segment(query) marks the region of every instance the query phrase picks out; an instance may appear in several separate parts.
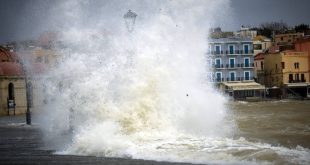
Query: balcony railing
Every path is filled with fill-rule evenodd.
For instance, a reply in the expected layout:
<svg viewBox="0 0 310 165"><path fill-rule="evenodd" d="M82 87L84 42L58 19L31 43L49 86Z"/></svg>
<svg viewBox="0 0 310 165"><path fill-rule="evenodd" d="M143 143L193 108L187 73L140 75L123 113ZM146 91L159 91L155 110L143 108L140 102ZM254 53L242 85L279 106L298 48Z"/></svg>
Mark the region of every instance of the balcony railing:
<svg viewBox="0 0 310 165"><path fill-rule="evenodd" d="M237 77L233 78L230 77L226 78L226 81L249 81L253 80L253 77Z"/></svg>
<svg viewBox="0 0 310 165"><path fill-rule="evenodd" d="M288 83L303 83L307 81L304 79L302 80L289 80Z"/></svg>
<svg viewBox="0 0 310 165"><path fill-rule="evenodd" d="M238 65L236 64L226 64L226 68L231 68L229 69L237 68Z"/></svg>
<svg viewBox="0 0 310 165"><path fill-rule="evenodd" d="M211 51L211 54L214 55L221 55L225 53L222 51Z"/></svg>
<svg viewBox="0 0 310 165"><path fill-rule="evenodd" d="M215 64L215 68L224 68L224 65L222 64Z"/></svg>
<svg viewBox="0 0 310 165"><path fill-rule="evenodd" d="M216 82L222 82L226 79L223 78L216 78Z"/></svg>
<svg viewBox="0 0 310 165"><path fill-rule="evenodd" d="M234 63L236 64L214 64L213 67L217 69L221 69L225 68L230 69L245 68L252 68L254 67L254 63L240 63L242 64L238 63L239 64Z"/></svg>
<svg viewBox="0 0 310 165"><path fill-rule="evenodd" d="M225 82L240 81L252 81L255 79L252 77L238 77L230 78L232 77L228 77L226 78L215 78L215 82L223 82L227 81Z"/></svg>
<svg viewBox="0 0 310 165"><path fill-rule="evenodd" d="M220 51L212 51L208 53L211 53L213 55L224 55L222 54L231 55L250 55L254 53L254 50L250 50L246 51L242 50L236 50L232 51L228 50L223 51L224 50Z"/></svg>
<svg viewBox="0 0 310 165"><path fill-rule="evenodd" d="M240 50L240 54L244 55L253 54L254 52L254 50L247 50L249 51Z"/></svg>
<svg viewBox="0 0 310 165"><path fill-rule="evenodd" d="M253 80L253 77L240 77L240 81L248 81Z"/></svg>
<svg viewBox="0 0 310 165"><path fill-rule="evenodd" d="M241 66L243 68L250 68L254 67L254 63L242 63Z"/></svg>

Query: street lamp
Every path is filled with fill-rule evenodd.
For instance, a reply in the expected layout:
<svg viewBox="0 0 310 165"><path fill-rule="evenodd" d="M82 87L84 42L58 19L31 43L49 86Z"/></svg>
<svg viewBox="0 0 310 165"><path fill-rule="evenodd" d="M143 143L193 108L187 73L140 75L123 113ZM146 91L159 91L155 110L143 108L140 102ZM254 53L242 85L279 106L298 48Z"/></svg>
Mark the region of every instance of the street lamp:
<svg viewBox="0 0 310 165"><path fill-rule="evenodd" d="M131 33L134 29L135 21L137 16L138 15L130 10L123 16L123 17L125 21L128 32L129 32Z"/></svg>
<svg viewBox="0 0 310 165"><path fill-rule="evenodd" d="M27 69L25 65L26 61L25 60L21 63L22 67L23 71L24 71L24 75L26 90L26 105L27 103L26 112L26 123L27 125L31 125L31 113L30 109L32 105L32 94L33 96L32 91L32 86L31 82L28 82L28 74Z"/></svg>

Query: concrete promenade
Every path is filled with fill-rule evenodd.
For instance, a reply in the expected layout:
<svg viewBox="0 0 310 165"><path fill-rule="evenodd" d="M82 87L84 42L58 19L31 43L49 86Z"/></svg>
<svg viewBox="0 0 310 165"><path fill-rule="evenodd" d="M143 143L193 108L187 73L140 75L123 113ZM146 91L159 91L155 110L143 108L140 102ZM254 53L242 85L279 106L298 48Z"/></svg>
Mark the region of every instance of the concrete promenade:
<svg viewBox="0 0 310 165"><path fill-rule="evenodd" d="M186 163L179 163L159 162L153 161L139 160L116 158L111 158L88 156L60 155L55 155L54 152L55 151L43 149L44 145L42 141L42 135L36 126L29 126L25 124L25 116L8 116L0 117L0 165L15 165L19 164L32 165L51 165L49 164L58 165L85 165L89 164L100 165L152 165L168 165L181 164L186 165Z"/></svg>

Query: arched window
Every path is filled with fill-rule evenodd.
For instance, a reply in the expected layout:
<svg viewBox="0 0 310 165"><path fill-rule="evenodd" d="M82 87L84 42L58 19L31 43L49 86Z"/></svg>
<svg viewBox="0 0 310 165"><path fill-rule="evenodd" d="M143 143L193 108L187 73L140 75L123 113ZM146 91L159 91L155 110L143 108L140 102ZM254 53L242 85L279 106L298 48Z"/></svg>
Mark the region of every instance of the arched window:
<svg viewBox="0 0 310 165"><path fill-rule="evenodd" d="M13 83L9 83L8 88L8 96L9 100L14 100L14 84Z"/></svg>

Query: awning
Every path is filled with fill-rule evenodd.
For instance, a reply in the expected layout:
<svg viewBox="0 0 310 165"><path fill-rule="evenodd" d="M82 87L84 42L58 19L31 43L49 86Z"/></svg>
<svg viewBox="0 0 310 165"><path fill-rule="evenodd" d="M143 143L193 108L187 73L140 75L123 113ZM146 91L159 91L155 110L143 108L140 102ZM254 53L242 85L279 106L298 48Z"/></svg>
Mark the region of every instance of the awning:
<svg viewBox="0 0 310 165"><path fill-rule="evenodd" d="M289 83L285 84L287 87L306 87L310 85L310 83Z"/></svg>
<svg viewBox="0 0 310 165"><path fill-rule="evenodd" d="M254 82L223 82L222 84L228 88L228 89L233 90L264 90L265 88L266 87L258 83Z"/></svg>

